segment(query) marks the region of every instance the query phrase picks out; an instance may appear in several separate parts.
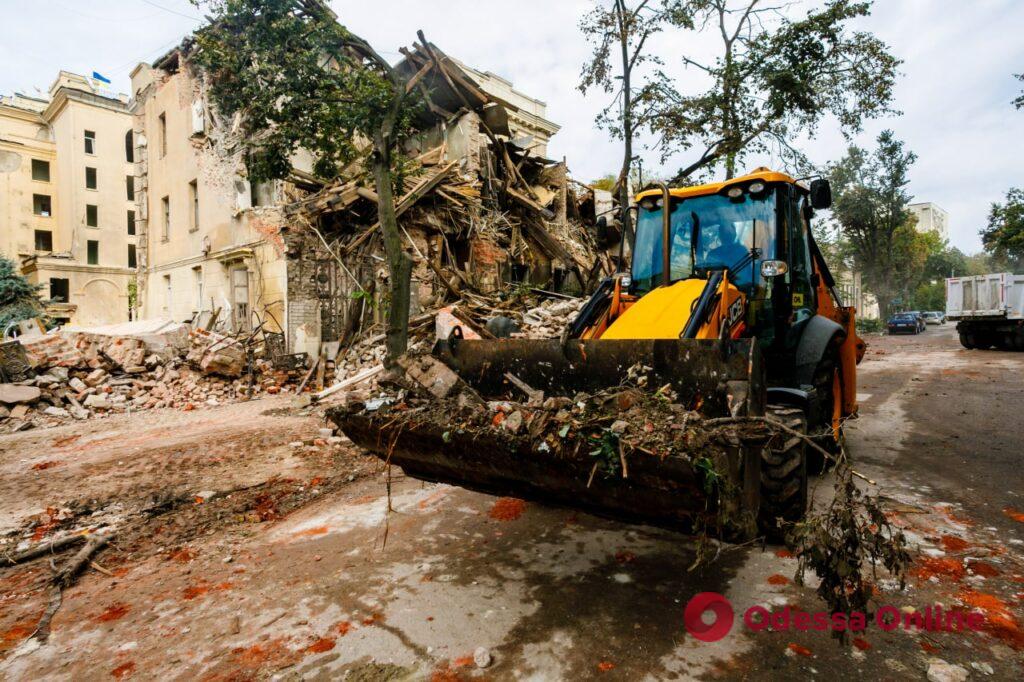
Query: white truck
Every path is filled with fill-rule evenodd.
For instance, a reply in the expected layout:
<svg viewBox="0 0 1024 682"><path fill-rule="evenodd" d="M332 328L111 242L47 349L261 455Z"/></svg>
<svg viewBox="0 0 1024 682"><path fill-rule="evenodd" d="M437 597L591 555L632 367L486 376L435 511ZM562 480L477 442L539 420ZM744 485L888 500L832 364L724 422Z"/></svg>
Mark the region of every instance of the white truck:
<svg viewBox="0 0 1024 682"><path fill-rule="evenodd" d="M946 278L946 319L956 321L961 344L968 349L987 349L991 347L1008 350L1024 350L1024 276L1007 273L996 273L983 275Z"/></svg>

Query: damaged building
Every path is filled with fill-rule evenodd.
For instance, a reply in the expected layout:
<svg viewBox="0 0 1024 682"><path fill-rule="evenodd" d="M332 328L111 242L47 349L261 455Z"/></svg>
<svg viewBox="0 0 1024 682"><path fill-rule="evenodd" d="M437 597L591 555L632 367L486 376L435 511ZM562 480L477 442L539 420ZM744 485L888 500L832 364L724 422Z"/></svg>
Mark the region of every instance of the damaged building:
<svg viewBox="0 0 1024 682"><path fill-rule="evenodd" d="M324 342L350 342L358 332L384 320L387 273L372 181L361 162L354 163L336 180L328 183L312 175L312 159L297 155L291 175L286 180L253 184L247 178L239 132L240 120L221 117L205 95L207 77L189 61L189 41L149 65L139 65L132 74L136 202L142 317L202 321L203 325L234 333L257 327L283 333L288 352L317 357ZM595 192L570 180L565 163L545 158L548 143L559 127L545 118L545 104L516 90L506 79L470 68L421 38L396 67L426 102L418 123L421 131L403 150L414 163L395 201L408 252L415 262L411 316L434 312L453 299L491 296L513 284L581 293L613 268L609 258L597 258L593 240Z"/></svg>

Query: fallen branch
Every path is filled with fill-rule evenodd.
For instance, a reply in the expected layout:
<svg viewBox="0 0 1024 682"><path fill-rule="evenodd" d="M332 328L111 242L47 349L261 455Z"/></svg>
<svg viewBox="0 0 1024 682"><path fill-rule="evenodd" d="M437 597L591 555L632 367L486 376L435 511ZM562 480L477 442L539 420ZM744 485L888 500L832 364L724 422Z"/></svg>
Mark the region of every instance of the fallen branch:
<svg viewBox="0 0 1024 682"><path fill-rule="evenodd" d="M706 426L714 426L726 424L762 423L778 429L790 435L801 439L828 460L834 463L840 463L836 457L816 443L810 436L795 430L776 420L766 416L746 416L742 417L728 417L708 419L703 422ZM877 482L850 468L850 473L872 485L877 485Z"/></svg>
<svg viewBox="0 0 1024 682"><path fill-rule="evenodd" d="M0 558L0 562L10 566L29 561L44 555L66 549L72 545L84 540L86 536L79 534L74 534L49 542L45 542L12 555L4 555Z"/></svg>
<svg viewBox="0 0 1024 682"><path fill-rule="evenodd" d="M107 545L111 535L96 535L89 537L88 542L58 571L54 574L49 583L50 597L46 611L41 618L37 627L29 639L35 638L41 645L47 642L50 632L50 626L52 619L61 606L63 598L63 590L73 584L74 579L95 553Z"/></svg>

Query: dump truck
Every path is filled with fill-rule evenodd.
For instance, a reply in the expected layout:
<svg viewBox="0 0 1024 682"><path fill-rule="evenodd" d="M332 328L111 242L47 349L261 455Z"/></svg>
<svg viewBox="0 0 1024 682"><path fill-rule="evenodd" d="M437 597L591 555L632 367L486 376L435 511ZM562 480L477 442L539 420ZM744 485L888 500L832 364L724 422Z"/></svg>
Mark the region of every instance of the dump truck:
<svg viewBox="0 0 1024 682"><path fill-rule="evenodd" d="M1024 275L1016 275L1009 273L995 273L982 275L946 278L946 316L948 320L956 321L960 342L966 349L985 349L1024 350Z"/></svg>
<svg viewBox="0 0 1024 682"><path fill-rule="evenodd" d="M809 473L821 465L821 454L841 449L844 421L856 414L856 373L866 346L855 332L855 309L844 304L809 225L813 212L831 205L829 182L819 178L808 185L785 174L761 168L748 175L710 184L673 188L661 184L637 194L630 270L605 279L558 339L469 339L457 328L436 344L430 356L402 359L406 378L434 395L422 401L396 383L397 393L331 410L328 415L350 439L412 477L575 508L619 519L685 529L716 527L722 536L741 539L772 532L806 514Z"/></svg>

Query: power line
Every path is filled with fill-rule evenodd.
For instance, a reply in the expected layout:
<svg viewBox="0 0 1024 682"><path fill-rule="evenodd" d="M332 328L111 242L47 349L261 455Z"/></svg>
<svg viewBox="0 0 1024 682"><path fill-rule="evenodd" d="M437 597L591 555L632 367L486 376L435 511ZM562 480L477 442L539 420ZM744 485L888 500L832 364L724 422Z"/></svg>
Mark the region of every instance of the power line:
<svg viewBox="0 0 1024 682"><path fill-rule="evenodd" d="M175 15L195 21L200 21L202 20L198 17L190 15L177 11L156 3L151 0L140 0L143 2L151 6L165 11Z"/></svg>

